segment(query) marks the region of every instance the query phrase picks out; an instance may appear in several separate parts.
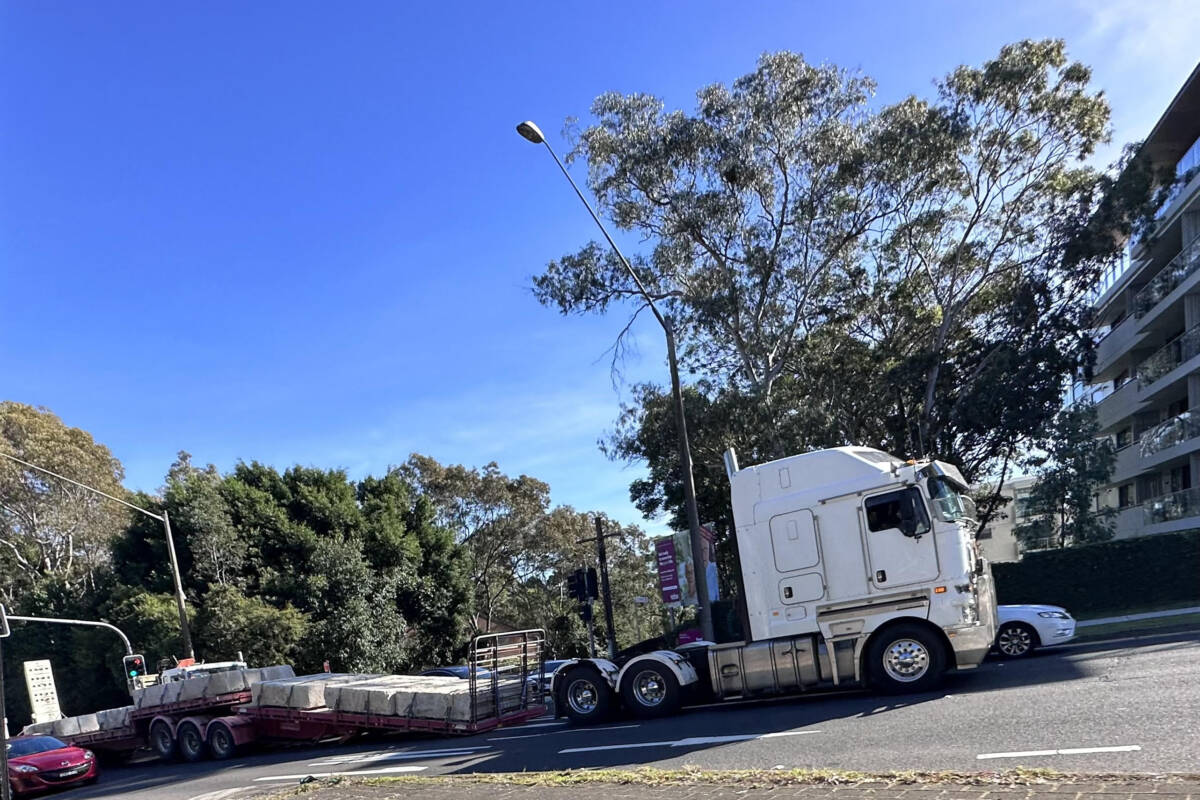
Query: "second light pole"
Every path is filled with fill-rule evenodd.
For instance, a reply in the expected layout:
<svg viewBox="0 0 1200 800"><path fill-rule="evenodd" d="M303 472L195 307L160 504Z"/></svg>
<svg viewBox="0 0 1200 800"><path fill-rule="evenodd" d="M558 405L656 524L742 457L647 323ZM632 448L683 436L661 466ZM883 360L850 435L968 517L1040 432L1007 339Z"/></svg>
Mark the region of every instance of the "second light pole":
<svg viewBox="0 0 1200 800"><path fill-rule="evenodd" d="M620 250L598 216L536 124L526 120L517 126L518 133L531 143L544 145L600 229L608 243L626 269L665 333L681 467L681 478L684 488L686 513L690 531L690 543L699 611L699 620L703 637L711 642L714 638L705 564L705 548L701 533L695 492L692 461L687 431L683 400L677 362L675 337L672 322L661 313L636 272Z"/></svg>

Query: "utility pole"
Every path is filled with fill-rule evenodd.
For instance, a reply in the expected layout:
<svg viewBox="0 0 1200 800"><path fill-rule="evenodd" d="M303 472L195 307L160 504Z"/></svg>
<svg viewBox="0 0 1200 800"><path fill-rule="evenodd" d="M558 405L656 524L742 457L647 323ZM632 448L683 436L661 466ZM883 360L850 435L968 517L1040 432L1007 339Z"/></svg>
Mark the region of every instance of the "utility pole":
<svg viewBox="0 0 1200 800"><path fill-rule="evenodd" d="M614 659L617 653L612 600L607 567L607 558L605 542L605 538L619 537L620 533L604 534L601 519L598 515L594 520L597 535L593 538L577 540L577 544L582 544L592 541L596 541L597 557L599 567L600 589L608 635L607 642L610 659Z"/></svg>
<svg viewBox="0 0 1200 800"><path fill-rule="evenodd" d="M186 601L182 586L181 578L168 516L165 508L161 516L107 493L1 451L0 456L29 468L66 482L118 503L162 523L167 546L172 575L174 580L175 598L180 621L181 640L184 658L195 658L186 611Z"/></svg>

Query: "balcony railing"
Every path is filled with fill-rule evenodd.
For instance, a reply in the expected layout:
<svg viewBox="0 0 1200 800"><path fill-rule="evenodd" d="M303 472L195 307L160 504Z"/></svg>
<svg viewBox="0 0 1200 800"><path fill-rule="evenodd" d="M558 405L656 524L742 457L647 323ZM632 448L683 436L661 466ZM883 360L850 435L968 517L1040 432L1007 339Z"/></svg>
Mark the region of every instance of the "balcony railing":
<svg viewBox="0 0 1200 800"><path fill-rule="evenodd" d="M1145 431L1140 441L1140 457L1145 458L1185 441L1200 436L1200 407L1194 407Z"/></svg>
<svg viewBox="0 0 1200 800"><path fill-rule="evenodd" d="M1139 318L1144 316L1200 267L1200 236L1189 243L1142 289L1135 295L1134 306L1135 316Z"/></svg>
<svg viewBox="0 0 1200 800"><path fill-rule="evenodd" d="M1200 515L1200 489L1192 488L1171 493L1149 500L1143 504L1146 525L1158 524Z"/></svg>
<svg viewBox="0 0 1200 800"><path fill-rule="evenodd" d="M1139 389L1145 388L1184 362L1200 353L1200 324L1174 338L1139 365L1137 369L1137 378Z"/></svg>

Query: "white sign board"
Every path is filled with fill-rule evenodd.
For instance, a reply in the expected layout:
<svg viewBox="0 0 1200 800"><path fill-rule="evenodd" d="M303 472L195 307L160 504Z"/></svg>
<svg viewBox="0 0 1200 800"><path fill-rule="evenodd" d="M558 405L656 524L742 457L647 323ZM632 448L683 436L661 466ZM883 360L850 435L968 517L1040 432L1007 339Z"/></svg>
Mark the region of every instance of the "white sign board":
<svg viewBox="0 0 1200 800"><path fill-rule="evenodd" d="M34 723L39 723L61 719L62 717L50 661L45 660L24 661L24 671Z"/></svg>

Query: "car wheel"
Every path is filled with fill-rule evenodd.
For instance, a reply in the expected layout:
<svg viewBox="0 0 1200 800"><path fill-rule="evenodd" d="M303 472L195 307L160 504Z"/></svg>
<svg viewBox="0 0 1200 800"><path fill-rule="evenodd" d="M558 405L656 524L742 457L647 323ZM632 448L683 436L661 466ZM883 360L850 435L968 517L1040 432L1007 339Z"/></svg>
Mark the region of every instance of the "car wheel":
<svg viewBox="0 0 1200 800"><path fill-rule="evenodd" d="M679 709L680 701L680 686L674 674L661 663L650 659L633 664L627 671L621 689L621 694L624 705L640 718L651 718L670 715Z"/></svg>
<svg viewBox="0 0 1200 800"><path fill-rule="evenodd" d="M1029 625L1019 622L1008 622L1001 625L995 641L995 646L1000 655L1006 658L1023 658L1032 653L1039 643L1036 631Z"/></svg>
<svg viewBox="0 0 1200 800"><path fill-rule="evenodd" d="M943 644L932 631L920 625L898 624L876 633L867 648L867 674L872 687L883 693L893 694L928 691L936 687L941 680L945 668L946 654Z"/></svg>
<svg viewBox="0 0 1200 800"><path fill-rule="evenodd" d="M169 724L163 720L157 720L150 726L149 733L150 744L157 756L164 760L172 760L177 754L177 742Z"/></svg>
<svg viewBox="0 0 1200 800"><path fill-rule="evenodd" d="M573 667L562 679L560 692L563 709L570 720L577 723L588 724L604 720L611 713L613 702L613 694L609 685L595 668L586 666Z"/></svg>

